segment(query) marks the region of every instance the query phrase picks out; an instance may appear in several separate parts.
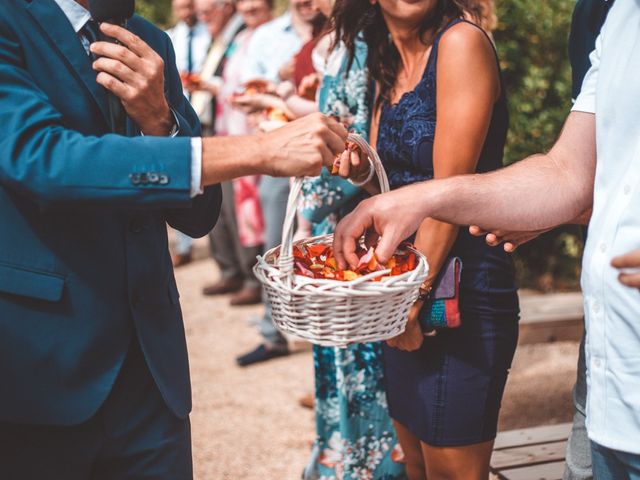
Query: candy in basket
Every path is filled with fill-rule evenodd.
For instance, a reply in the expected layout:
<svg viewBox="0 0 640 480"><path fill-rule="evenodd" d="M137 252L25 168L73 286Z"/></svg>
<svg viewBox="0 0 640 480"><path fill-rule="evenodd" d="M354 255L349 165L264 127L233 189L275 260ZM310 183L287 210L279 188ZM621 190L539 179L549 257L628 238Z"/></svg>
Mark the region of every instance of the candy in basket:
<svg viewBox="0 0 640 480"><path fill-rule="evenodd" d="M300 199L302 179L296 179L290 193L283 231L283 244L260 256L254 270L257 277L262 283L272 308L272 317L278 329L319 345L330 346L345 346L349 344L386 340L404 332L409 310L419 294L419 287L427 277L428 269L426 257L409 245L402 245L388 264L380 265L376 260L373 249L360 246L358 266L352 270L339 270L332 252L333 235L318 236L293 243L293 231L297 207ZM377 174L382 192L389 191L388 181L377 154L361 137L351 134L348 139L368 155Z"/></svg>

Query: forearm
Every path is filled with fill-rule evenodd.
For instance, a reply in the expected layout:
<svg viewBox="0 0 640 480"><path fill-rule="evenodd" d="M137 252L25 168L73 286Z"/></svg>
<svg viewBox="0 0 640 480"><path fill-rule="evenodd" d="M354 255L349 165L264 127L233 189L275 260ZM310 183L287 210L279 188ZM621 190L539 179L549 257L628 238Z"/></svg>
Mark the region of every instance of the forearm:
<svg viewBox="0 0 640 480"><path fill-rule="evenodd" d="M589 224L591 218L592 212L593 211L592 206L588 207L585 211L572 221L570 223L572 224L585 226Z"/></svg>
<svg viewBox="0 0 640 480"><path fill-rule="evenodd" d="M237 137L226 136L203 138L202 147L202 184L205 186L219 183L243 176L269 173L264 171L262 158L263 152L260 146L262 135Z"/></svg>
<svg viewBox="0 0 640 480"><path fill-rule="evenodd" d="M579 180L572 176L572 172L563 171L549 154L529 158L517 164L499 171L482 175L469 175L430 182L422 186L422 192L415 194L422 197L426 216L461 225L475 224L489 231L500 229L522 231L541 230L569 222L576 218L591 205L593 193L593 175L583 172L586 178Z"/></svg>
<svg viewBox="0 0 640 480"><path fill-rule="evenodd" d="M596 165L595 118L593 114L571 112L558 140L549 153L530 157L509 167L487 174L466 176L434 181L421 186L421 192L415 192L425 216L462 225L477 225L486 230L529 231L542 230L573 221L591 207L593 200L593 190Z"/></svg>
<svg viewBox="0 0 640 480"><path fill-rule="evenodd" d="M270 132L250 137L224 137L208 138L203 140L202 164L202 186L216 184L233 178L251 175L267 175L275 177L299 177L319 175L323 166L331 164L337 152L343 151L347 133L343 126L323 115L317 113L289 123Z"/></svg>

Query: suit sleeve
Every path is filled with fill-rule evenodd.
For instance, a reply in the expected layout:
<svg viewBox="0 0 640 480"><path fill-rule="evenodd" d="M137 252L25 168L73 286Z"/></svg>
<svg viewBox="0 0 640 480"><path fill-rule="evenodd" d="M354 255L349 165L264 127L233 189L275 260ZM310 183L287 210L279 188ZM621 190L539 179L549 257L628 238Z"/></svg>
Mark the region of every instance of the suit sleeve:
<svg viewBox="0 0 640 480"><path fill-rule="evenodd" d="M214 185L204 189L204 193L194 198L189 208L178 208L166 209L165 214L167 223L174 228L194 238L203 236L210 232L217 220L220 210L222 195L220 185ZM167 37L165 78L167 86L167 99L180 124L178 136L191 137L201 135L199 119L189 103L187 102L182 90L182 86L176 66L174 49Z"/></svg>
<svg viewBox="0 0 640 480"><path fill-rule="evenodd" d="M189 138L161 138L145 137L129 138L111 134L100 137L86 135L66 127L63 117L36 84L25 66L19 43L8 26L0 22L0 185L21 193L46 207L90 205L159 208L189 206L191 202L190 193L190 165L191 147Z"/></svg>

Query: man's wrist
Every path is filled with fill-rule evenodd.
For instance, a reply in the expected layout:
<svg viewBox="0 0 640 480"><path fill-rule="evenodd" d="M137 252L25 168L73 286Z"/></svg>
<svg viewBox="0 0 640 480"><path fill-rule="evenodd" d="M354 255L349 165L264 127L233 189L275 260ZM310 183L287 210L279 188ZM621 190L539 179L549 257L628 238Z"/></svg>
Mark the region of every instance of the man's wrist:
<svg viewBox="0 0 640 480"><path fill-rule="evenodd" d="M153 121L148 123L145 127L140 127L143 134L147 136L170 136L177 126L175 116L168 104L166 108L166 113L157 116Z"/></svg>
<svg viewBox="0 0 640 480"><path fill-rule="evenodd" d="M266 144L267 142L267 133L258 133L255 138L255 142L250 142L253 150L249 155L248 166L251 170L259 174L273 175L269 152L270 151Z"/></svg>
<svg viewBox="0 0 640 480"><path fill-rule="evenodd" d="M417 206L421 216L424 218L432 217L437 218L437 213L439 210L439 206L441 202L440 187L440 183L437 179L432 181L417 184L421 191L417 197L421 199Z"/></svg>

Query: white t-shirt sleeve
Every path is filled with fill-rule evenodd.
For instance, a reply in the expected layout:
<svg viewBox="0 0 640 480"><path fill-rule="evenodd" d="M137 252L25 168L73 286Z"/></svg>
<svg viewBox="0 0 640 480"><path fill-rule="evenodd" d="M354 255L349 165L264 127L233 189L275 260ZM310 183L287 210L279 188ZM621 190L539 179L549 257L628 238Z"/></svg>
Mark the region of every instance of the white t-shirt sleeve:
<svg viewBox="0 0 640 480"><path fill-rule="evenodd" d="M600 59L602 47L602 32L596 39L594 51L590 55L591 67L585 76L582 85L581 90L571 110L575 111L595 114L596 110L596 91L598 76L600 65Z"/></svg>

